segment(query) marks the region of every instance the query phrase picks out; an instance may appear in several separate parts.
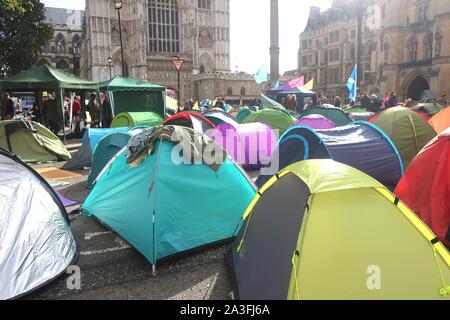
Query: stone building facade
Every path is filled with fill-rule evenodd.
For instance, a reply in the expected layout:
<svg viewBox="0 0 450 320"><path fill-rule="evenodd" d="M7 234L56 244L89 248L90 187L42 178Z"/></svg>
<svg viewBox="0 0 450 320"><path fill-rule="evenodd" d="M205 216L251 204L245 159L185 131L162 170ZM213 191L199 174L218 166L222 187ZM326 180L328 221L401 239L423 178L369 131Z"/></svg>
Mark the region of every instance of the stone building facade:
<svg viewBox="0 0 450 320"><path fill-rule="evenodd" d="M125 75L163 85L172 90L177 90L177 73L171 64L172 56L178 56L185 61L181 70L180 94L183 100L192 97L197 99L210 98L214 95L226 95L221 90L223 81L234 81L230 68L230 0L123 0L120 12L124 55ZM108 80L110 76L108 57L112 58L111 70L112 76L122 74L118 13L114 8L114 0L86 0L86 32L82 48L81 63L82 75L94 81ZM230 83L229 86L239 86Z"/></svg>
<svg viewBox="0 0 450 320"><path fill-rule="evenodd" d="M450 0L362 0L364 5L361 41L361 87L363 91L370 91L383 94L394 90L401 97L409 96L417 101L424 90L431 89L439 96L445 94L450 97ZM329 10L322 12L316 7L311 7L308 25L300 36L300 45L298 59L298 71L308 79L315 78L315 91L331 98L337 95L348 97L346 83L357 60L358 39L357 34L357 5L351 1L335 0Z"/></svg>
<svg viewBox="0 0 450 320"><path fill-rule="evenodd" d="M52 25L54 29L54 36L48 43L43 44L41 52L36 63L37 67L39 65L46 64L76 75L80 75L80 56L82 41L82 36L83 32L82 27L82 22L84 19L84 11L46 7L46 22Z"/></svg>

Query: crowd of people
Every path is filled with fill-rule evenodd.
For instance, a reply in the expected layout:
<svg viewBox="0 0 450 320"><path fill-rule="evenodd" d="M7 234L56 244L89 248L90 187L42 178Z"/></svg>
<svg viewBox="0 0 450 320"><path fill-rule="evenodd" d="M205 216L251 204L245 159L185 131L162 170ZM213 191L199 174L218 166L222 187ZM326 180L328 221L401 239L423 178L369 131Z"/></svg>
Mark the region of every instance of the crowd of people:
<svg viewBox="0 0 450 320"><path fill-rule="evenodd" d="M68 96L64 98L64 126L68 127L72 124L75 133L81 133L81 123L92 128L97 127L109 128L112 121L112 112L107 92L102 92L102 96L99 100L96 93L91 93L88 102L83 104L80 95L74 97L73 104ZM41 108L37 102L33 102L31 110L31 115L34 121L39 123L47 127L57 136L62 128L62 120L58 111L58 104L54 92L43 96L43 102ZM1 120L14 119L16 114L14 111L14 103L11 99L7 93L1 103ZM89 115L90 120L88 123L87 112ZM72 122L70 122L70 116L72 113Z"/></svg>

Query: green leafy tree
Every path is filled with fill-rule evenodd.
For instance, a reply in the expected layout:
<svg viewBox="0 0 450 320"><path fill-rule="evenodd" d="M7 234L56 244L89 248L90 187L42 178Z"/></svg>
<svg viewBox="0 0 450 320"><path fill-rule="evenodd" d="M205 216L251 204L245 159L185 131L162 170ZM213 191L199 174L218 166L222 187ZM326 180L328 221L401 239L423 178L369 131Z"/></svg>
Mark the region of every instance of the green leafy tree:
<svg viewBox="0 0 450 320"><path fill-rule="evenodd" d="M23 71L30 68L35 63L43 45L49 41L53 35L53 28L45 22L45 12L44 5L38 0L0 0L0 77L4 78Z"/></svg>

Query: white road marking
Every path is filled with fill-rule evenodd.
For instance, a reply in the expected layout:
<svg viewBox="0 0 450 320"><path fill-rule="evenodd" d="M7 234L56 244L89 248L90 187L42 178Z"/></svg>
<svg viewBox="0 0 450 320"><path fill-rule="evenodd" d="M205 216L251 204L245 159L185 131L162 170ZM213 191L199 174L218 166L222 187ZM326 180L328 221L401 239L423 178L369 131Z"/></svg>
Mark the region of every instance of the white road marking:
<svg viewBox="0 0 450 320"><path fill-rule="evenodd" d="M95 237L108 234L112 234L112 232L111 231L108 231L104 232L97 232L89 233L85 233L84 238L86 240L90 240Z"/></svg>
<svg viewBox="0 0 450 320"><path fill-rule="evenodd" d="M125 246L121 247L116 247L104 249L98 250L88 251L84 251L80 252L80 255L85 256L96 255L105 253L109 252L113 252L118 251L129 249L132 247L128 245Z"/></svg>
<svg viewBox="0 0 450 320"><path fill-rule="evenodd" d="M110 248L95 250L88 251L84 251L80 252L80 255L85 256L96 255L105 253L110 252L112 252L124 250L133 248L129 245L123 240L117 236L116 236L114 240L114 242L118 244L118 245L119 246ZM85 233L84 239L86 240L90 240L94 238L95 237L108 234L112 234L111 230L110 231L102 232Z"/></svg>

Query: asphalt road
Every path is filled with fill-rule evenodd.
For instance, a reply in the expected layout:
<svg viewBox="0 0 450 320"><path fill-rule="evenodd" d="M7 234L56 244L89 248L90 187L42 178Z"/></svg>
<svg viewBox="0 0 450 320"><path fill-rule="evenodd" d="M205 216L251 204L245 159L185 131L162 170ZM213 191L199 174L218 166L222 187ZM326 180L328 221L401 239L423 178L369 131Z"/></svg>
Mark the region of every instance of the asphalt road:
<svg viewBox="0 0 450 320"><path fill-rule="evenodd" d="M157 275L153 277L151 264L136 250L93 218L75 214L70 214L71 228L76 238L80 253L79 259L75 264L81 268L81 290L68 289L67 283L71 274L65 274L25 298L30 299L67 299L71 300L100 299L120 299L176 299L181 300L186 299L201 300L205 299L220 300L232 299L232 287L229 273L225 261L226 246L218 247L196 254L161 263L157 267ZM54 188L65 196L82 203L89 193L88 189L84 188L84 184L87 178L88 171L77 172L83 176L65 181L70 184ZM80 205L68 208L68 213L76 209ZM63 163L43 166L61 167Z"/></svg>

